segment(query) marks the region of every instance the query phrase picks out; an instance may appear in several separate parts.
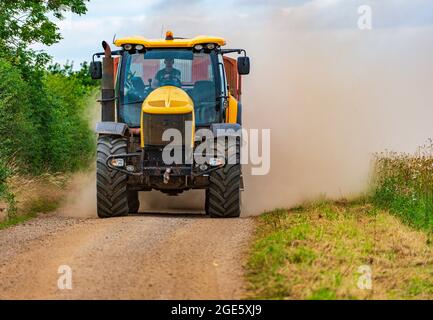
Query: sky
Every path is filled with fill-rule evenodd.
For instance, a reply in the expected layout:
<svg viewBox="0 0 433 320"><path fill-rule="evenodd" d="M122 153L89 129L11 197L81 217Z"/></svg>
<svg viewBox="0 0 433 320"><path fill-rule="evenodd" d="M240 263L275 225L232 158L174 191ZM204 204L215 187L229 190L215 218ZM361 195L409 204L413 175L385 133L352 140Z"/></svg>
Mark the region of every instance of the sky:
<svg viewBox="0 0 433 320"><path fill-rule="evenodd" d="M164 0L91 0L88 5L88 13L82 16L67 14L64 20L58 22L63 39L59 43L47 48L36 45L36 49L44 49L53 56L55 62L73 61L77 64L90 58L93 53L100 50L100 44L102 40L112 41L114 34L118 37L133 35L140 35L151 38L157 38L167 30L173 30L175 35L187 37L203 34L222 36L229 40L235 34L241 34L245 39L254 37L255 30L265 27L284 28L304 31L338 29L357 29L358 10L359 5L370 5L372 9L374 28L421 28L433 25L433 1L427 0L279 0L270 1L250 0L190 0L186 1Z"/></svg>

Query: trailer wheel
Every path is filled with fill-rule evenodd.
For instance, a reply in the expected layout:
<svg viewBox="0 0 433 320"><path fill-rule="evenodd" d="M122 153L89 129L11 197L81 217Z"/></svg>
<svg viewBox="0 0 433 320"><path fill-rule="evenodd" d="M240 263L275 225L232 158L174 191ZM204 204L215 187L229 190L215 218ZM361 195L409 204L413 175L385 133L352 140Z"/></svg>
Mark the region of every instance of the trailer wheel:
<svg viewBox="0 0 433 320"><path fill-rule="evenodd" d="M97 149L97 182L97 213L100 218L107 218L127 215L129 211L128 202L128 193L127 186L128 176L124 173L108 168L106 164L106 159L111 155L127 153L127 139L115 136L101 136L98 138Z"/></svg>
<svg viewBox="0 0 433 320"><path fill-rule="evenodd" d="M241 175L240 152L240 144L238 140L230 146L222 146L220 142L216 143L218 151L225 150L227 164L221 168L211 172L209 178L209 185L206 194L206 201L205 205L207 214L214 218L232 218L240 216L241 206ZM227 155L232 155L228 159Z"/></svg>

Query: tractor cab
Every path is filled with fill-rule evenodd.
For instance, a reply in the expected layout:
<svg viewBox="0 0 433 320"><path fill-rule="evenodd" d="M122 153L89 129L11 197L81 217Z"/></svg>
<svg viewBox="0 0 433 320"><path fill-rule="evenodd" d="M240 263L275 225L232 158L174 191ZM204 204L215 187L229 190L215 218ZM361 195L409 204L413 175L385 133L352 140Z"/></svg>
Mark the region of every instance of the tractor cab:
<svg viewBox="0 0 433 320"><path fill-rule="evenodd" d="M234 110L226 110L225 106L229 107L229 100L230 96L240 101L241 93L241 75L249 73L249 57L239 57L238 61L225 55L231 53L241 53L246 51L239 49L221 49L225 44L225 40L217 37L199 36L192 39L174 38L172 32L167 32L166 38L153 40L140 37L132 37L115 40L115 45L124 49L112 52L114 65L113 72L118 120L127 124L132 128L140 128L141 108L144 101L151 92L162 86L175 86L185 91L194 102L195 122L197 126L208 126L213 123L221 121L232 111L232 120ZM93 61L91 68L94 79L102 77L102 64L98 69L97 62ZM241 122L240 111L237 120ZM105 54L99 52L98 56Z"/></svg>
<svg viewBox="0 0 433 320"><path fill-rule="evenodd" d="M220 111L225 96L223 79L224 75L219 67L218 56L215 51L210 51L190 49L166 48L162 49L150 49L145 52L126 52L123 56L120 71L118 75L117 89L119 100L119 120L131 127L140 127L141 107L146 98L154 91L165 86L172 86L182 89L192 100L194 104L195 124L199 126L203 126L220 121L221 116Z"/></svg>

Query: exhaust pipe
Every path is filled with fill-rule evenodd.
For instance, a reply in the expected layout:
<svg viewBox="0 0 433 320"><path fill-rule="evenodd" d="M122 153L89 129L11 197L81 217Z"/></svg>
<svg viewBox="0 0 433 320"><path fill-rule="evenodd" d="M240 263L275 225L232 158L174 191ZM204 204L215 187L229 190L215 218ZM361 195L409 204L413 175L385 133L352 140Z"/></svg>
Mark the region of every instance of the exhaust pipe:
<svg viewBox="0 0 433 320"><path fill-rule="evenodd" d="M102 45L105 53L105 57L103 59L103 71L101 87L102 88L101 97L102 97L101 104L102 105L101 112L101 118L103 122L107 121L114 122L115 120L115 100L114 77L114 61L111 54L112 54L111 49L109 45L106 41L102 41Z"/></svg>

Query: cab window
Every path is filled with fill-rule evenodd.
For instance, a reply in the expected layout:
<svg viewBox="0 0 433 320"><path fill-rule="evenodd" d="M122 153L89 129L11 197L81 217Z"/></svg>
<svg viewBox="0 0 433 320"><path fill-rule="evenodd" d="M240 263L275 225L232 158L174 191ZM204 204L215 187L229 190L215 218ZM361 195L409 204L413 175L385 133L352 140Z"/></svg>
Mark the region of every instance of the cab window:
<svg viewBox="0 0 433 320"><path fill-rule="evenodd" d="M217 115L215 106L217 101L217 83L215 79L216 54L212 53L196 53L191 50L179 49L150 50L143 54L138 53L134 54L125 53L125 57L123 60L123 70L120 83L120 104L119 113L120 121L127 123L131 127L140 127L141 106L146 97L154 90L161 86L171 85L176 86L186 91L192 99L194 103L196 125L205 125L216 121Z"/></svg>

